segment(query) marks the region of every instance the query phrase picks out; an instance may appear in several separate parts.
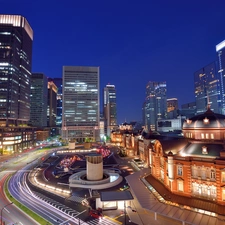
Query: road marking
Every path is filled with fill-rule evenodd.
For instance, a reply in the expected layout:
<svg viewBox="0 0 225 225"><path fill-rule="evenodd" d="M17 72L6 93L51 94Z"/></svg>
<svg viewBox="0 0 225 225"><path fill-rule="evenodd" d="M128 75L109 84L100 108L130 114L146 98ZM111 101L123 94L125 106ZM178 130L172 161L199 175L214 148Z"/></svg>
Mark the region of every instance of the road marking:
<svg viewBox="0 0 225 225"><path fill-rule="evenodd" d="M112 221L117 223L121 224L123 223L113 218L106 216L103 217L106 218Z"/></svg>

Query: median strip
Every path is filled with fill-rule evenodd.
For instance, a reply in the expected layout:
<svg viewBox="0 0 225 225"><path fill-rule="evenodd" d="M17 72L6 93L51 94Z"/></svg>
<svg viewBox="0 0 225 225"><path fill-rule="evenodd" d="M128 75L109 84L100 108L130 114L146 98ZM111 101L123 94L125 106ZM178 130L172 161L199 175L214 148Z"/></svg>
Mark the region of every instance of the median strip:
<svg viewBox="0 0 225 225"><path fill-rule="evenodd" d="M35 221L41 225L51 224L50 222L46 220L42 217L37 214L33 211L28 208L14 198L11 194L8 189L8 182L10 178L9 176L4 184L4 192L6 196L9 200L9 201L14 203L14 205L15 205L21 210Z"/></svg>

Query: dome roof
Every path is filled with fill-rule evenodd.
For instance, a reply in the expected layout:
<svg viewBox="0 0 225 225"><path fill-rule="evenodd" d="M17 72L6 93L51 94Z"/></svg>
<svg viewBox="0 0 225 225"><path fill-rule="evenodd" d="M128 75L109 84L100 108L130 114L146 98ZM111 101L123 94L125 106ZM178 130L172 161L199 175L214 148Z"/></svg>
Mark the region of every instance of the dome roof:
<svg viewBox="0 0 225 225"><path fill-rule="evenodd" d="M205 128L203 129L212 128L225 128L225 115L214 113L212 110L208 109L205 113L197 115L191 118L186 120L183 124L183 129L190 128L196 129L197 128Z"/></svg>

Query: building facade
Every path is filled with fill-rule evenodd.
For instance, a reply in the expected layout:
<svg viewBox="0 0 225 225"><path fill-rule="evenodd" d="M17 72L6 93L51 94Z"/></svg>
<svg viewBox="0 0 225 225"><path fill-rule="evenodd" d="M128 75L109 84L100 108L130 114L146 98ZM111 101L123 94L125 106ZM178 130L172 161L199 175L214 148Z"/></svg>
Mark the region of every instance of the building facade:
<svg viewBox="0 0 225 225"><path fill-rule="evenodd" d="M166 82L155 82L149 81L146 86L146 91L145 112L146 122L145 126L150 130L156 130L157 126L157 120L166 118L167 106L167 93Z"/></svg>
<svg viewBox="0 0 225 225"><path fill-rule="evenodd" d="M33 32L31 27L26 19L19 15L0 15L0 78L1 82L0 95L0 124L1 128L0 143L0 148L1 154L10 154L21 151L25 148L33 145L35 141L35 130L27 126L30 116L30 92L31 80L32 54Z"/></svg>
<svg viewBox="0 0 225 225"><path fill-rule="evenodd" d="M194 73L195 90L196 106L196 112L197 114L204 113L207 108L209 104L211 109L211 110L215 112L216 113L222 113L220 90L220 86L218 74L216 68L216 63L212 62Z"/></svg>
<svg viewBox="0 0 225 225"><path fill-rule="evenodd" d="M48 94L48 80L46 76L42 73L32 73L31 80L31 99L30 118L30 123L32 126L39 127L46 127L47 125L47 114Z"/></svg>
<svg viewBox="0 0 225 225"><path fill-rule="evenodd" d="M196 102L192 102L184 104L181 105L181 109L178 110L178 115L183 116L187 117L185 118L190 118L196 115Z"/></svg>
<svg viewBox="0 0 225 225"><path fill-rule="evenodd" d="M114 85L106 85L106 86L104 89L104 105L103 107L104 111L105 125L105 132L108 137L110 137L111 133L112 130L116 127L117 123L117 115L116 98L116 90Z"/></svg>
<svg viewBox="0 0 225 225"><path fill-rule="evenodd" d="M216 50L218 58L217 57L218 65L218 72L220 83L221 100L222 108L222 114L225 114L225 40L216 45Z"/></svg>
<svg viewBox="0 0 225 225"><path fill-rule="evenodd" d="M157 131L160 132L172 132L180 130L180 131L182 130L182 126L184 121L184 117L179 116L175 119L176 118L172 119L162 119L157 121Z"/></svg>
<svg viewBox="0 0 225 225"><path fill-rule="evenodd" d="M183 125L183 130L184 138L178 138L165 139L161 138L144 140L144 152L142 158L151 170L151 176L153 176L169 189L171 193L186 197L206 199L221 205L225 205L225 147L224 143L225 139L225 116L221 114L215 114L212 110L208 109L205 113L197 115L185 121Z"/></svg>
<svg viewBox="0 0 225 225"><path fill-rule="evenodd" d="M178 110L178 99L176 98L169 98L171 99L167 99L167 113L175 110Z"/></svg>
<svg viewBox="0 0 225 225"><path fill-rule="evenodd" d="M27 21L24 17L15 15L0 15L0 41L1 45L0 52L0 73L1 85L0 94L1 98L0 111L0 122L2 126L25 124L29 121L30 115L30 80L31 76L32 56L32 51L33 33L32 29Z"/></svg>
<svg viewBox="0 0 225 225"><path fill-rule="evenodd" d="M62 137L66 139L75 139L78 141L83 141L87 138L92 138L99 141L99 121L100 117L99 98L100 95L99 90L99 67L92 67L70 66L63 66L63 91L62 124Z"/></svg>
<svg viewBox="0 0 225 225"><path fill-rule="evenodd" d="M47 126L50 127L55 127L56 125L57 107L57 87L51 78L49 78L48 81L48 99L47 116Z"/></svg>
<svg viewBox="0 0 225 225"><path fill-rule="evenodd" d="M61 127L62 125L62 78L53 78L52 80L55 84L56 85L58 90L57 95L57 106L56 121L56 125L57 127Z"/></svg>

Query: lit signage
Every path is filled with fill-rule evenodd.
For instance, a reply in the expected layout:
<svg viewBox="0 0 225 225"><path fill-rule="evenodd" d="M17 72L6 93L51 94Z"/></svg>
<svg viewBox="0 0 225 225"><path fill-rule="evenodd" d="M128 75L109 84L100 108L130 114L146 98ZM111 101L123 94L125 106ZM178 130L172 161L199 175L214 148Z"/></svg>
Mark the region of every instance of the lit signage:
<svg viewBox="0 0 225 225"><path fill-rule="evenodd" d="M223 41L217 45L216 46L216 51L218 52L220 50L225 47L225 40Z"/></svg>

